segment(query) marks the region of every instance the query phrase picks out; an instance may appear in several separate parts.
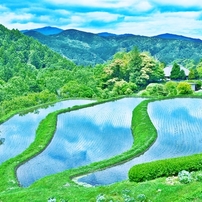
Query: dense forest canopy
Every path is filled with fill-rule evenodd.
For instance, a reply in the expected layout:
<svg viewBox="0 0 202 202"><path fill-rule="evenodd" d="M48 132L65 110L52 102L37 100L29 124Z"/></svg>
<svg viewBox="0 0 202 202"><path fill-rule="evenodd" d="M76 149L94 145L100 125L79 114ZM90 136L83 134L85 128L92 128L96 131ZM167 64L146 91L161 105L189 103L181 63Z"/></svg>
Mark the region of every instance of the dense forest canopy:
<svg viewBox="0 0 202 202"><path fill-rule="evenodd" d="M202 57L201 48L202 50L202 41L185 37L181 37L173 35L168 37L164 37L161 35L154 37L149 37L129 34L119 35L106 35L89 33L77 30L70 29L62 31L58 34L46 36L38 32L32 30L25 33L25 34L34 38L41 42L60 54L70 59L78 65L91 65L93 66L98 63L104 63L112 59L114 54L118 52L127 51L127 52L131 51L133 47L137 47L142 52L150 52L151 55L167 65L173 63L174 61L188 68L191 68L199 62Z"/></svg>
<svg viewBox="0 0 202 202"><path fill-rule="evenodd" d="M147 52L140 52L135 46L130 52L119 52L114 55L113 58L105 63L95 65L94 67L90 66L78 66L66 58L43 45L36 40L23 34L17 30L10 30L1 25L0 26L0 105L0 114L2 115L14 110L35 105L66 98L78 97L83 98L108 98L120 95L130 95L136 93L145 88L149 83L158 83L164 80L164 64L155 59ZM200 61L198 65L193 68L198 70L199 78L202 74L202 62Z"/></svg>

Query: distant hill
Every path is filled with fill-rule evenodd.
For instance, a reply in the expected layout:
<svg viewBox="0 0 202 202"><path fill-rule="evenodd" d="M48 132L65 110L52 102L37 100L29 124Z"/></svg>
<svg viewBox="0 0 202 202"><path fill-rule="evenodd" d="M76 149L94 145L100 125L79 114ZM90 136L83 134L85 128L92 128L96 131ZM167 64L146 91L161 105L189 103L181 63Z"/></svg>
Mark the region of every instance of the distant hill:
<svg viewBox="0 0 202 202"><path fill-rule="evenodd" d="M115 37L120 36L135 36L132 34L121 34L119 35L111 33L105 32L100 33L96 34L102 37L108 37L117 36Z"/></svg>
<svg viewBox="0 0 202 202"><path fill-rule="evenodd" d="M35 31L40 33L44 35L52 35L61 33L63 30L59 28L47 26L47 27L40 28L28 30L23 30L20 32L25 33L32 31Z"/></svg>
<svg viewBox="0 0 202 202"><path fill-rule="evenodd" d="M136 46L141 51L145 51L150 52L150 54L162 62L169 64L176 60L181 61L192 61L198 62L202 57L202 41L198 39L194 39L187 37L169 34L160 35L153 37L149 37L129 34L117 35L109 33L103 33L95 34L72 29L61 31L59 34L42 36L33 32L26 32L25 34L30 36L36 39L49 47L53 50L64 56L79 65L94 65L98 63L103 63L111 59L115 53L122 51L129 51Z"/></svg>
<svg viewBox="0 0 202 202"><path fill-rule="evenodd" d="M180 35L171 34L167 33L163 34L161 34L153 37L155 37L165 39L169 39L184 40L196 42L202 42L202 40L188 37Z"/></svg>
<svg viewBox="0 0 202 202"><path fill-rule="evenodd" d="M105 32L100 33L96 34L102 37L116 36L118 36L116 34Z"/></svg>

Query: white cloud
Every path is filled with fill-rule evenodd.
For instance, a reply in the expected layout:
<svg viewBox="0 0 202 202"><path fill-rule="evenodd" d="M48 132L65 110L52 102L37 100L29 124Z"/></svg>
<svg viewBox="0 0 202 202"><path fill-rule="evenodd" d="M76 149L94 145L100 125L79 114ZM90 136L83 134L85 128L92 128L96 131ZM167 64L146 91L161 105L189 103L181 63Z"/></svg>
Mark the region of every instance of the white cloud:
<svg viewBox="0 0 202 202"><path fill-rule="evenodd" d="M46 2L50 2L55 4L58 5L58 4L61 5L78 6L90 7L107 8L121 8L130 7L135 5L142 4L140 0L124 0L126 1L120 0L87 0L89 1L83 0L79 0L75 1L69 0L46 0ZM144 3L147 7L149 3L146 1L144 1ZM146 4L147 2L147 6Z"/></svg>
<svg viewBox="0 0 202 202"><path fill-rule="evenodd" d="M0 5L0 11L3 12L8 11L8 8L4 6Z"/></svg>
<svg viewBox="0 0 202 202"><path fill-rule="evenodd" d="M186 6L190 7L195 6L199 7L200 6L201 8L202 4L202 1L200 0L162 0L164 1L160 0L150 0L150 2L159 4L160 5L170 5L177 6L188 7Z"/></svg>
<svg viewBox="0 0 202 202"><path fill-rule="evenodd" d="M145 16L131 16L125 17L125 21L119 23L119 26L117 26L116 32L120 34L127 33L133 33L138 35L153 36L164 33L170 33L183 35L187 36L200 38L199 34L196 30L200 30L202 26L202 22L200 21L195 20L200 14L200 12L179 12L175 13L171 12L167 13L162 13L158 12L156 13L151 14L153 15Z"/></svg>
<svg viewBox="0 0 202 202"><path fill-rule="evenodd" d="M41 0L41 2L36 1L36 3L28 0L26 3L26 8L21 4L13 3L13 5L5 3L0 5L0 10L1 14L0 23L9 28L28 29L46 26L56 26L65 29L73 28L96 33L106 31L116 33L130 33L151 36L167 32L172 33L185 35L193 37L202 38L202 30L201 32L202 23L200 20L202 17L200 8L202 8L202 1L194 0L133 0L88 0L90 1L82 0L73 1L71 0Z"/></svg>
<svg viewBox="0 0 202 202"><path fill-rule="evenodd" d="M30 20L30 22L33 17L33 15L28 13L24 13L20 14L18 13L10 12L6 11L8 12L2 12L1 14L0 23L7 27L8 28L13 29L11 28L21 29L18 27L23 27L25 26L18 23L17 24L18 19L19 21L24 20L22 21L26 20Z"/></svg>
<svg viewBox="0 0 202 202"><path fill-rule="evenodd" d="M87 19L94 20L101 20L105 22L108 22L116 20L119 16L118 14L113 14L105 12L88 12L90 13L86 13L85 16L81 16L84 17Z"/></svg>
<svg viewBox="0 0 202 202"><path fill-rule="evenodd" d="M136 5L133 6L138 10L141 11L145 12L143 11L147 11L153 8L153 6L147 1L142 1L140 2Z"/></svg>

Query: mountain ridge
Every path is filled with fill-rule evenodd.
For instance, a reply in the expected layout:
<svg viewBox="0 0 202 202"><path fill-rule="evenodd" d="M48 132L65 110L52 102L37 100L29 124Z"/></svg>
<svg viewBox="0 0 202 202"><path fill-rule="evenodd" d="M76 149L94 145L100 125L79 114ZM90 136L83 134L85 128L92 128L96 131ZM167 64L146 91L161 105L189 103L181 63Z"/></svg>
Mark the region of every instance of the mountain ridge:
<svg viewBox="0 0 202 202"><path fill-rule="evenodd" d="M202 40L197 38L193 38L181 35L178 35L169 33L166 33L162 34L159 35L153 36L154 37L165 39L175 39L191 41L198 42L202 42Z"/></svg>
<svg viewBox="0 0 202 202"><path fill-rule="evenodd" d="M202 48L202 40L178 35L170 34L163 34L151 37L129 34L124 34L118 35L110 33L98 34L72 29L68 29L61 32L57 34L51 35L41 35L34 32L25 32L24 34L32 37L36 39L43 44L62 55L71 60L78 65L82 65L86 66L90 65L93 66L97 64L104 63L112 59L114 54L118 52L126 51L127 52L131 50L136 47L141 51L145 51L150 53L154 57L166 64L170 64L177 60L182 63L190 63L191 61L198 62L202 57L202 53L200 53Z"/></svg>
<svg viewBox="0 0 202 202"><path fill-rule="evenodd" d="M55 27L47 26L45 27L40 28L25 30L21 30L22 33L26 33L31 31L35 31L40 33L44 35L51 35L58 34L63 31L65 30Z"/></svg>
<svg viewBox="0 0 202 202"><path fill-rule="evenodd" d="M76 29L64 29L66 30L57 27L47 26L39 28L38 28L26 30L21 30L22 33L24 33L32 31L36 31L42 34L47 35L53 35L58 34L64 31L73 30L81 32L86 32ZM158 35L152 36L150 36L156 38L169 39L173 39L188 40L202 42L202 40L198 38L195 38L182 35L175 34L169 33L163 33ZM130 33L118 34L107 32L94 33L92 32L87 32L85 33L90 33L95 34L99 36L105 37L120 36L137 36L137 35ZM149 37L145 35L144 35L142 36Z"/></svg>

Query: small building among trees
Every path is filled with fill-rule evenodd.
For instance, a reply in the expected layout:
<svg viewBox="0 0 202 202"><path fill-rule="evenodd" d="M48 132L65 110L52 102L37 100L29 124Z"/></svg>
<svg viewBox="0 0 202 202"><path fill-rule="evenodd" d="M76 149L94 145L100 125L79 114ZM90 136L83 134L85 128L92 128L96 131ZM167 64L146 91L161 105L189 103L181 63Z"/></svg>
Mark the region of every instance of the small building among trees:
<svg viewBox="0 0 202 202"><path fill-rule="evenodd" d="M179 65L175 63L173 64L175 65L170 65L164 68L164 70L165 78L169 80L171 79L174 80L184 80L188 78L190 72L191 71L181 65Z"/></svg>
<svg viewBox="0 0 202 202"><path fill-rule="evenodd" d="M199 75L196 69L192 69L190 70L186 68L181 65L174 63L173 67L172 65L171 65L164 68L164 74L166 79L169 80L181 81L182 80L189 80L189 85L190 85L192 90L194 91L197 90L197 85L195 81L194 83L194 80L199 78Z"/></svg>

